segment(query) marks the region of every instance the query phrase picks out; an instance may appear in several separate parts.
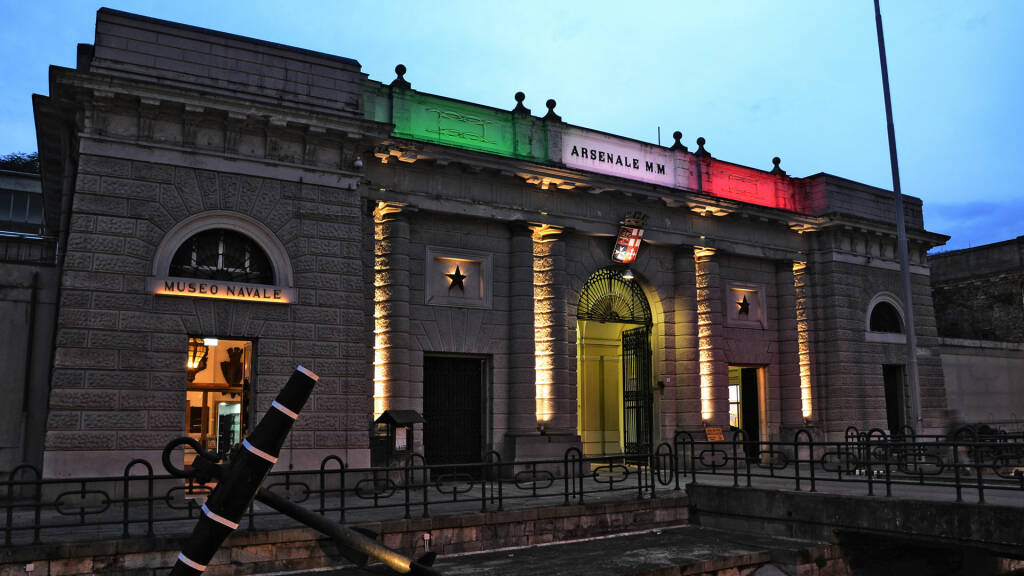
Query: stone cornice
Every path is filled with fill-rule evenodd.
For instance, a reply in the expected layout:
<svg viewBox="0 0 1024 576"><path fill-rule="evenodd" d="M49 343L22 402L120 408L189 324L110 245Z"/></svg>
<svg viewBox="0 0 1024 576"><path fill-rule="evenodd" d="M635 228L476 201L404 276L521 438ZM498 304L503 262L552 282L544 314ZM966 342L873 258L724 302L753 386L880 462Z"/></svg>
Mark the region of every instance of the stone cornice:
<svg viewBox="0 0 1024 576"><path fill-rule="evenodd" d="M141 106L157 107L165 103L183 107L189 113L218 113L234 119L250 119L261 120L278 127L309 127L315 131L336 133L350 139L360 139L366 137L386 138L392 129L389 125L367 120L361 117L334 113L328 110L312 112L308 107L291 106L287 101L255 101L250 94L239 92L237 98L219 94L196 94L195 91L171 86L164 82L145 82L137 78L119 77L105 74L55 67L51 72L51 91L64 96L103 102L107 106L127 104L126 99L137 102Z"/></svg>

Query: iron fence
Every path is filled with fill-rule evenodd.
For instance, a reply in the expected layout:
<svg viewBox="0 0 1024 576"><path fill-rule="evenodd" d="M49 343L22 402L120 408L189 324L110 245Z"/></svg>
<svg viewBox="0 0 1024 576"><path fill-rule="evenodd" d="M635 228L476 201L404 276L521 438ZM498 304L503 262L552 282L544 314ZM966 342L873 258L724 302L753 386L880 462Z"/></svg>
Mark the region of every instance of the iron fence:
<svg viewBox="0 0 1024 576"><path fill-rule="evenodd" d="M932 490L907 492L907 496L928 499L951 497L961 503L971 493L979 503L986 503L986 492L1024 496L1024 436L1015 433L984 437L971 428L961 428L947 435L918 435L909 427L890 435L879 428L862 432L850 426L841 442L814 441L810 430L802 429L796 432L791 442L765 441L747 441L743 430L736 430L729 441L721 442L698 441L688 432L678 432L673 441L674 452L678 453L693 482L698 482L698 475L731 476L733 486L764 486L785 489L817 491L823 484L828 488L840 485L862 484L866 495L873 496L880 485L886 496L892 496L894 487L926 486ZM1024 505L1024 499L1017 498L1009 503Z"/></svg>
<svg viewBox="0 0 1024 576"><path fill-rule="evenodd" d="M974 432L962 430L946 436L915 435L910 429L891 436L878 429L865 432L850 428L842 442L815 441L808 430L799 430L791 442L749 441L741 430L725 441L698 440L690 432L680 432L648 454L608 457L587 457L577 448L569 448L561 458L511 462L490 451L480 463L428 466L420 455L412 454L402 467L348 468L338 456L327 456L316 470L272 472L263 487L338 522L347 523L428 517L439 512L446 514L499 511L514 508L576 504L619 498L650 498L684 489L687 482L710 482L809 491L841 489L867 495L893 495L894 489L911 490L900 496L985 501L990 494L1010 494L1024 506L1024 439L1017 437L981 438ZM147 460L137 459L128 463L120 476L61 479L42 478L37 468L23 465L13 470L0 485L4 546L82 539L187 535L201 512L200 507L212 487L156 473ZM240 530L269 529L293 525L281 515L258 503L251 505Z"/></svg>

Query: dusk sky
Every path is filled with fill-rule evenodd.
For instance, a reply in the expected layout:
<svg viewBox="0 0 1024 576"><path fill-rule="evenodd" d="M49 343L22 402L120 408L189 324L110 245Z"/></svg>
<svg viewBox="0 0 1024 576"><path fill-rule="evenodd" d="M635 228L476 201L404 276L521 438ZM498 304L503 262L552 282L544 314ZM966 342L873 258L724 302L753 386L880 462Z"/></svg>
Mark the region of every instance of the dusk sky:
<svg viewBox="0 0 1024 576"><path fill-rule="evenodd" d="M0 154L37 150L30 94L48 94L47 66L75 67L76 44L93 42L96 10L102 6L356 59L371 79L390 83L397 63L408 66L406 77L415 89L511 110L515 91L526 92L526 105L541 116L550 97L565 122L654 143L671 144L671 132L680 130L692 151L698 136L706 137L708 152L724 160L769 170L776 154L791 177L825 172L888 189L892 186L872 0L611 2L440 2L303 2L83 1L35 2L0 0L0 51ZM941 251L1006 240L1024 234L1024 193L1016 172L1024 157L1024 1L881 0L903 193L924 199L926 229L953 237Z"/></svg>

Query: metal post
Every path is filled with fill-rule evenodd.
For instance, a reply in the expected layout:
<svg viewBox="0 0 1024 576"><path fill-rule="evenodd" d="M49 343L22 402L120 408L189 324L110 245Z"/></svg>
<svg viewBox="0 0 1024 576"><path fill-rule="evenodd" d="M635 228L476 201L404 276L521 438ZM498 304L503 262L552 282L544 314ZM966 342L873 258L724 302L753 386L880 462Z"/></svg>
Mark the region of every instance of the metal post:
<svg viewBox="0 0 1024 576"><path fill-rule="evenodd" d="M902 200L893 120L881 15L880 11L879 0L874 0L877 34L881 67L885 107L897 226L897 230L905 311L906 337L908 378L911 390L911 401L916 432L922 431L922 417L917 356L916 334L913 309L907 241L903 204Z"/></svg>
<svg viewBox="0 0 1024 576"><path fill-rule="evenodd" d="M336 524L317 514L278 495L263 488L259 488L255 495L255 499L294 519L327 535L337 544L342 555L359 566L365 566L369 557L383 563L389 568L400 574L411 574L415 576L440 576L439 572L430 566L437 554L429 552L419 559L414 560L387 548L365 533Z"/></svg>

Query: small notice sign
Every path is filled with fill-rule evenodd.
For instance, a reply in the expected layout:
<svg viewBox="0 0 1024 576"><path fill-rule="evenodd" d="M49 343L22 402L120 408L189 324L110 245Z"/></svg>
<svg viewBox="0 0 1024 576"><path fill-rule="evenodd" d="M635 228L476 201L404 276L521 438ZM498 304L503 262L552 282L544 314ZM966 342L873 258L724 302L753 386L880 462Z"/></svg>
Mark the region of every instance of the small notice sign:
<svg viewBox="0 0 1024 576"><path fill-rule="evenodd" d="M715 442L724 441L725 437L722 428L719 426L706 426L705 430L707 441L711 442Z"/></svg>
<svg viewBox="0 0 1024 576"><path fill-rule="evenodd" d="M403 426L395 427L395 450L403 451L408 449L407 434L407 428Z"/></svg>

